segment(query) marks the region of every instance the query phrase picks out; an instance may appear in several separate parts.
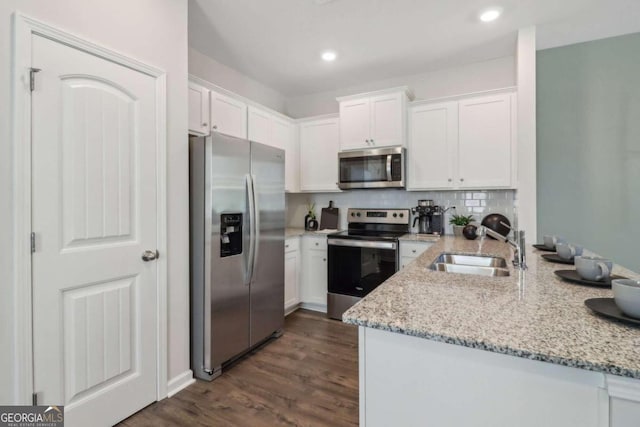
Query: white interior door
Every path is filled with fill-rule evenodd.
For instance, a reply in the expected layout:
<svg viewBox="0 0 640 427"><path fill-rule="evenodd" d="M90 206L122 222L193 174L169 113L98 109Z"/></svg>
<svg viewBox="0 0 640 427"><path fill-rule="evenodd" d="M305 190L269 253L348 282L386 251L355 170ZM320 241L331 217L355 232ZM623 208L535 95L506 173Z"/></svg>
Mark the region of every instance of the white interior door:
<svg viewBox="0 0 640 427"><path fill-rule="evenodd" d="M156 400L157 282L156 261L145 262L140 258L144 250L155 251L157 238L156 95L154 78L101 58L43 37L32 36L32 65L41 69L32 98L32 226L36 236L36 250L32 258L34 378L34 388L42 404L64 404L67 425L111 425Z"/></svg>

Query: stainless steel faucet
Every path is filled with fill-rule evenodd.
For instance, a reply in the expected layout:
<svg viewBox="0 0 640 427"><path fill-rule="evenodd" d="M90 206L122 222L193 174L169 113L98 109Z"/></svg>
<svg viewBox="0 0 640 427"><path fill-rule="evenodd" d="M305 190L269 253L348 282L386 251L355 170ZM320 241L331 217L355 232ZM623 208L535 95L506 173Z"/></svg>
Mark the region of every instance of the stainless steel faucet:
<svg viewBox="0 0 640 427"><path fill-rule="evenodd" d="M501 221L500 224L506 227L510 230L514 232L515 241L511 241L505 236L485 226L480 226L480 236L483 237L487 235L510 245L514 248L514 254L513 265L522 270L527 269L526 261L525 238L525 231L523 230L517 231L507 224Z"/></svg>

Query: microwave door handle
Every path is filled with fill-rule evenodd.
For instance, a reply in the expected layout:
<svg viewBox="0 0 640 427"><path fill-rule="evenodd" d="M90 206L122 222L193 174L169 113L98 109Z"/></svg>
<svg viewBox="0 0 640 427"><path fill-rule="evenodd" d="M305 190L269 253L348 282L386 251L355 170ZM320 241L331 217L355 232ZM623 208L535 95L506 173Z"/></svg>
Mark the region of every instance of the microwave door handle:
<svg viewBox="0 0 640 427"><path fill-rule="evenodd" d="M388 155L387 156L386 163L386 167L387 181L392 181L392 155L390 154Z"/></svg>

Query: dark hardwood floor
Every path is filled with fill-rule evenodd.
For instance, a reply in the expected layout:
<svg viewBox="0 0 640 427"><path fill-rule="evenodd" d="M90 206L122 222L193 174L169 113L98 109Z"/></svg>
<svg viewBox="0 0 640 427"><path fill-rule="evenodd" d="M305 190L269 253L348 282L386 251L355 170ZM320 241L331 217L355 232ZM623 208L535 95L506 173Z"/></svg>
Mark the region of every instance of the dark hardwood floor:
<svg viewBox="0 0 640 427"><path fill-rule="evenodd" d="M333 427L358 425L358 367L357 328L334 320L325 319L324 315L305 310L299 310L286 318L284 335L243 358L212 382L199 381L174 396L151 405L123 421L120 425L129 427L150 426L327 426Z"/></svg>

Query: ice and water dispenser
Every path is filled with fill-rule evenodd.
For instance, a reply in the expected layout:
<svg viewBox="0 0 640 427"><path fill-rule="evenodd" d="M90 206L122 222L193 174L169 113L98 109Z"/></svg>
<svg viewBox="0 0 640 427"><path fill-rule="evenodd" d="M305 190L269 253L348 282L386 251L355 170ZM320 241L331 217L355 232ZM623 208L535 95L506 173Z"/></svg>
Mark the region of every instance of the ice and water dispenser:
<svg viewBox="0 0 640 427"><path fill-rule="evenodd" d="M241 254L242 252L242 213L229 213L227 214L221 214L220 223L220 236L221 240L220 249L220 256L224 257Z"/></svg>

